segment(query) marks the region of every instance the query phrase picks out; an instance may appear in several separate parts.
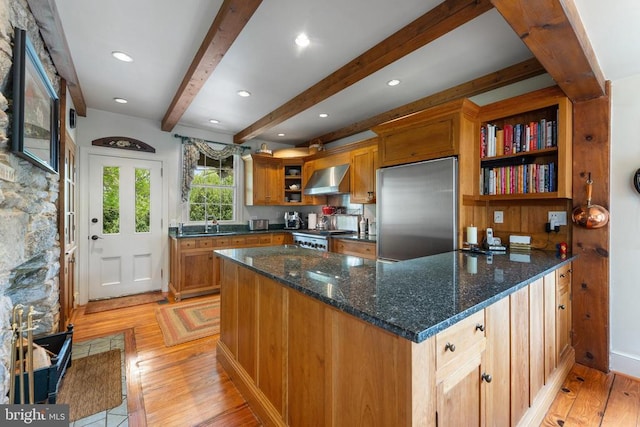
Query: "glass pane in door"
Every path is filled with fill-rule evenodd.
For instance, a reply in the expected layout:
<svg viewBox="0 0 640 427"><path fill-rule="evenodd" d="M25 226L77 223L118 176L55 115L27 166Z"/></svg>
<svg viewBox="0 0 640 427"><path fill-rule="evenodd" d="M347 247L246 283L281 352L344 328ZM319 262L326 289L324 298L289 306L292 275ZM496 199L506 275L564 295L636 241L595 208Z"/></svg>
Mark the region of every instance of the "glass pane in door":
<svg viewBox="0 0 640 427"><path fill-rule="evenodd" d="M106 166L103 169L103 234L116 234L120 232L120 210L119 189L120 167Z"/></svg>
<svg viewBox="0 0 640 427"><path fill-rule="evenodd" d="M151 183L150 170L135 168L135 232L150 232L150 187Z"/></svg>

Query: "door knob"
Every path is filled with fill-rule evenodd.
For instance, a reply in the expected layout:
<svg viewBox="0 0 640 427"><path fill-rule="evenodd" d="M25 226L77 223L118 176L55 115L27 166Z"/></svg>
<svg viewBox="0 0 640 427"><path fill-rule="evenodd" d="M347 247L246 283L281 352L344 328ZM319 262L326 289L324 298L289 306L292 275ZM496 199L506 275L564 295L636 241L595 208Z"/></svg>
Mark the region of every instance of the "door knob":
<svg viewBox="0 0 640 427"><path fill-rule="evenodd" d="M95 240L93 241L100 239L102 239L102 237L100 237L97 235L92 235L91 238L91 240Z"/></svg>

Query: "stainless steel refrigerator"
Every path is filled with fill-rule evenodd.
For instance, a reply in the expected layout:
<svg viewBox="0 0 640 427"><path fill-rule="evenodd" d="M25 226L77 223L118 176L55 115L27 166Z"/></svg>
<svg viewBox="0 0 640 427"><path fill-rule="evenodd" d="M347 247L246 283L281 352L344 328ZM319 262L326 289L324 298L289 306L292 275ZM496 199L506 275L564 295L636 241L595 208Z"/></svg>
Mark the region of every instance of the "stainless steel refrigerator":
<svg viewBox="0 0 640 427"><path fill-rule="evenodd" d="M377 235L377 246L378 258L384 260L404 260L451 251L457 249L457 157L449 157L406 165L377 169L377 202L376 209L378 230Z"/></svg>

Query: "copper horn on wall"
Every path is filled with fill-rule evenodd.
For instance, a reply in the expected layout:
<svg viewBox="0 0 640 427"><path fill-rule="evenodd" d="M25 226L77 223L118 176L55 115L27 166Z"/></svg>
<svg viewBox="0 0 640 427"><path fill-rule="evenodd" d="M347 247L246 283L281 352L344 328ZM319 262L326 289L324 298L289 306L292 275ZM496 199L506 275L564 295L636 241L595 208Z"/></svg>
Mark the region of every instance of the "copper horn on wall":
<svg viewBox="0 0 640 427"><path fill-rule="evenodd" d="M595 229L603 227L609 222L609 212L602 206L591 203L592 193L592 184L591 173L589 173L586 183L586 189L587 201L586 205L581 205L573 209L572 219L575 224L588 229Z"/></svg>

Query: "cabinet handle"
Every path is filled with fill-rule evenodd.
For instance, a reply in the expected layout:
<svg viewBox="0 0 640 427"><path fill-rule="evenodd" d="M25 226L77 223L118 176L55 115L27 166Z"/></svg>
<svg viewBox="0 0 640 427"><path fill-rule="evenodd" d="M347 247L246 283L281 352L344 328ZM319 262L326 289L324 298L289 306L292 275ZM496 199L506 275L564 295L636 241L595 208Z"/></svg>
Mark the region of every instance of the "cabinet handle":
<svg viewBox="0 0 640 427"><path fill-rule="evenodd" d="M490 374L484 373L482 375L482 380L488 383L491 383L492 379L492 376Z"/></svg>
<svg viewBox="0 0 640 427"><path fill-rule="evenodd" d="M450 350L448 351L455 352L456 348L454 344L447 342L445 346L445 351Z"/></svg>
<svg viewBox="0 0 640 427"><path fill-rule="evenodd" d="M564 310L566 309L566 307L563 303L561 306L560 304L558 308Z"/></svg>
<svg viewBox="0 0 640 427"><path fill-rule="evenodd" d="M562 278L566 277L565 274L560 274L559 277Z"/></svg>
<svg viewBox="0 0 640 427"><path fill-rule="evenodd" d="M485 328L484 329L484 325L480 324L478 324L475 326L475 330L478 331L478 330L484 332Z"/></svg>

